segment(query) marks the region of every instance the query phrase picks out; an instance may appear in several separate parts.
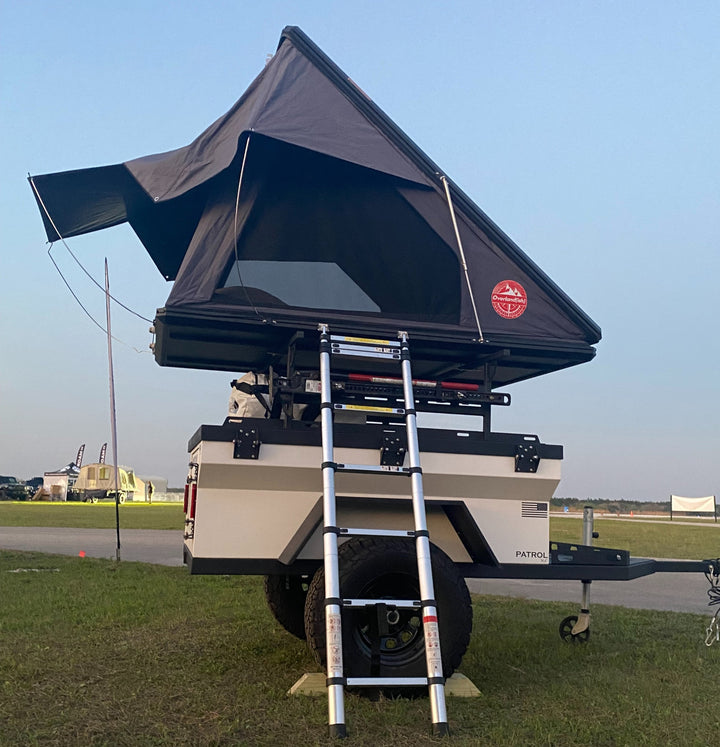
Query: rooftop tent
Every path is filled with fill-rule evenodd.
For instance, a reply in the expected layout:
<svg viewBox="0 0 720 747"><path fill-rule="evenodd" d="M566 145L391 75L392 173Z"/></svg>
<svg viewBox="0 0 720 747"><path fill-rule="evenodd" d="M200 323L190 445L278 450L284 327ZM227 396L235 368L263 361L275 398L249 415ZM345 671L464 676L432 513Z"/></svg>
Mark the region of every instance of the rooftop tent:
<svg viewBox="0 0 720 747"><path fill-rule="evenodd" d="M31 177L50 242L129 221L163 276L175 281L165 306L157 311L155 357L161 365L240 371L282 363L290 340L303 332L296 365L315 366L318 322L329 323L333 332L393 336L399 328L409 331L416 376L446 376L501 385L590 360L601 331L411 140L298 28L285 28L276 53L234 106L187 147L117 165Z"/></svg>

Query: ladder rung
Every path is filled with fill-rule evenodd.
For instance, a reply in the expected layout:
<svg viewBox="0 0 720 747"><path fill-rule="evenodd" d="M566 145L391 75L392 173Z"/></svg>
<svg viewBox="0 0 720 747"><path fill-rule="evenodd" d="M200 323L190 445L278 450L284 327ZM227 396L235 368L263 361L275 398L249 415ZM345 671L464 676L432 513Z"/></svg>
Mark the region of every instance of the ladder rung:
<svg viewBox="0 0 720 747"><path fill-rule="evenodd" d="M333 343L331 349L332 354L350 356L364 358L362 357L383 359L400 360L400 353L392 348L376 346L376 347L349 345L342 345L338 343Z"/></svg>
<svg viewBox="0 0 720 747"><path fill-rule="evenodd" d="M351 677L346 679L348 687L391 687L395 686L412 687L420 687L427 686L428 682L427 677L365 677Z"/></svg>
<svg viewBox="0 0 720 747"><path fill-rule="evenodd" d="M333 404L333 410L341 410L376 413L395 414L405 415L405 409L403 408L382 406L360 405Z"/></svg>
<svg viewBox="0 0 720 747"><path fill-rule="evenodd" d="M368 345L378 346L399 348L401 343L397 340L393 340L370 338L364 338L351 336L337 335L331 335L330 337L331 343L346 343Z"/></svg>
<svg viewBox="0 0 720 747"><path fill-rule="evenodd" d="M373 607L379 604L383 604L390 608L415 609L419 609L422 605L420 600L400 599L354 598L342 600L344 607Z"/></svg>
<svg viewBox="0 0 720 747"><path fill-rule="evenodd" d="M368 536L391 537L397 537L410 538L415 537L415 532L412 530L375 529L370 528L340 528L340 536Z"/></svg>
<svg viewBox="0 0 720 747"><path fill-rule="evenodd" d="M336 466L336 472L369 473L401 474L405 475L409 474L409 468L389 465L371 465L338 463Z"/></svg>

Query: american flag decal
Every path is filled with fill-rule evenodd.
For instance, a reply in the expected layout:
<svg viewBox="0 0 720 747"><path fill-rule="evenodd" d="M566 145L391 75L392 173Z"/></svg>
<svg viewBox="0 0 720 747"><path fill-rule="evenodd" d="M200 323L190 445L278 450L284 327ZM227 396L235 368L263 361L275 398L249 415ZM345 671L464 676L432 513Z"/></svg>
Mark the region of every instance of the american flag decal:
<svg viewBox="0 0 720 747"><path fill-rule="evenodd" d="M548 518L548 503L544 502L531 502L523 501L521 507L521 516L524 518Z"/></svg>

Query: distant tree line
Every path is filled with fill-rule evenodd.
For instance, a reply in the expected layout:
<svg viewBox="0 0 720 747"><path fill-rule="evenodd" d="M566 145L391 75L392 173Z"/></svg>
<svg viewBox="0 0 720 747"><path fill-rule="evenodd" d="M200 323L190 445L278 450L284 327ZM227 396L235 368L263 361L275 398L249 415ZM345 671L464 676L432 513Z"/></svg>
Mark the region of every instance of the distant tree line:
<svg viewBox="0 0 720 747"><path fill-rule="evenodd" d="M646 501L627 499L612 500L604 499L588 499L556 497L551 499L551 507L563 509L566 505L570 511L581 511L586 506L592 506L596 513L605 512L613 514L646 513L663 513L670 514L671 501Z"/></svg>

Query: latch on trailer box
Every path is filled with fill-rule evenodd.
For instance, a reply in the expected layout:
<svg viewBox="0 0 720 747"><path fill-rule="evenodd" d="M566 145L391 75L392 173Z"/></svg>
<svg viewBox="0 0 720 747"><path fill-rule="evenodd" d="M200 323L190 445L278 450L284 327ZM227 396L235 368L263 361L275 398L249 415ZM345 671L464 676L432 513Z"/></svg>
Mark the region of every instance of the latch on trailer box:
<svg viewBox="0 0 720 747"><path fill-rule="evenodd" d="M515 450L515 472L522 473L536 473L540 463L540 457L538 453L538 445L535 443L525 443L516 445Z"/></svg>
<svg viewBox="0 0 720 747"><path fill-rule="evenodd" d="M404 438L399 434L395 435L384 435L382 446L380 451L381 461L381 466L395 466L399 467L403 465L407 448Z"/></svg>
<svg viewBox="0 0 720 747"><path fill-rule="evenodd" d="M242 428L237 431L237 435L233 442L233 459L258 459L261 441L260 443L258 428Z"/></svg>

